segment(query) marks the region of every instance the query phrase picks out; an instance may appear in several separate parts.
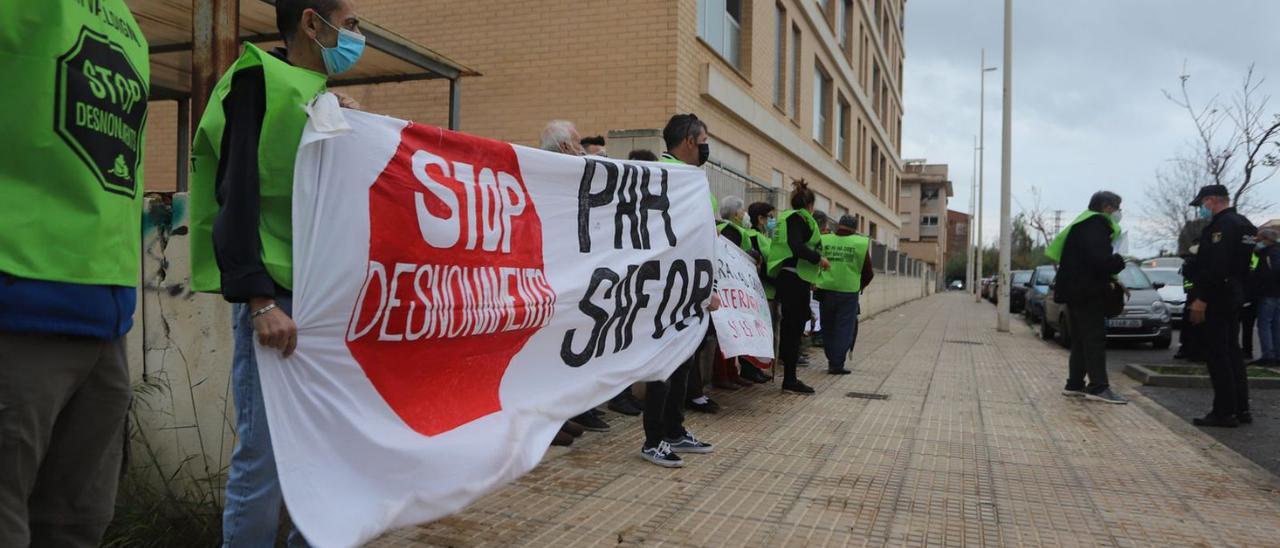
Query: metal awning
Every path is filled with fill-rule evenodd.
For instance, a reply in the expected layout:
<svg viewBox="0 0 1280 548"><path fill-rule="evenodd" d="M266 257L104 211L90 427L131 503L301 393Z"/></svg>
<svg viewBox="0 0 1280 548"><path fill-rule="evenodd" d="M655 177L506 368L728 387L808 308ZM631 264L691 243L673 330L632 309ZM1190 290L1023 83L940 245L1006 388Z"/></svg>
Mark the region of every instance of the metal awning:
<svg viewBox="0 0 1280 548"><path fill-rule="evenodd" d="M155 100L178 100L191 96L193 38L194 32L192 0L126 0L150 45L151 77L151 97ZM344 86L435 79L457 80L462 77L480 75L476 71L370 21L362 19L361 28L367 40L366 51L358 64L348 73L331 81L330 86ZM275 9L272 0L240 0L239 5L239 36L241 42L250 42L266 50L283 45L275 23Z"/></svg>

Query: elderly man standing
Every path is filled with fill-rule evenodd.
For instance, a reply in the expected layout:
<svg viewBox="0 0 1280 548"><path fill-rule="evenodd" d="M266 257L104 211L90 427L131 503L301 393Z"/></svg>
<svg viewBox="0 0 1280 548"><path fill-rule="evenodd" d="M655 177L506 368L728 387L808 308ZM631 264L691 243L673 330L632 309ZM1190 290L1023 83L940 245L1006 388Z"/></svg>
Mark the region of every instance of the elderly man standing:
<svg viewBox="0 0 1280 548"><path fill-rule="evenodd" d="M1113 251L1112 240L1119 235L1121 197L1111 192L1101 190L1092 196L1087 209L1057 236L1046 251L1046 256L1059 263L1054 294L1055 302L1069 305L1068 319L1072 342L1069 363L1069 376L1062 395L1116 404L1124 404L1128 401L1110 390L1106 362L1106 343L1105 320L1108 299L1118 283L1113 277L1126 267L1123 258Z"/></svg>
<svg viewBox="0 0 1280 548"><path fill-rule="evenodd" d="M840 218L834 234L823 234L820 239L823 256L829 260L830 269L820 272L816 286L822 291L820 315L824 324L824 350L828 359L828 374L843 375L851 373L845 367L846 357L856 342L858 330L858 316L860 312L859 295L871 281L874 275L870 253L871 243L868 237L856 234L857 221L854 216L846 214Z"/></svg>

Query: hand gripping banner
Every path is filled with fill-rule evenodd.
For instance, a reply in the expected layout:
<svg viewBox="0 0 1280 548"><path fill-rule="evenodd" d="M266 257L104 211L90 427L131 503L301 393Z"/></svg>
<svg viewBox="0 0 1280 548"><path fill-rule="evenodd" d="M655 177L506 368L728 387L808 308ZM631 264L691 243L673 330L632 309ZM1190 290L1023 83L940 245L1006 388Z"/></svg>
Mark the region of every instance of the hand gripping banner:
<svg viewBox="0 0 1280 548"><path fill-rule="evenodd" d="M713 288L714 233L705 174L694 167L560 155L370 114L343 110L336 124L332 113L314 113L298 152L294 188L294 313L299 332L297 353L285 360L272 349L257 348L261 380L282 487L291 517L312 545L355 546L389 529L434 520L456 511L535 467L563 421L605 401L636 381L663 380L700 344L710 320L706 307Z"/></svg>

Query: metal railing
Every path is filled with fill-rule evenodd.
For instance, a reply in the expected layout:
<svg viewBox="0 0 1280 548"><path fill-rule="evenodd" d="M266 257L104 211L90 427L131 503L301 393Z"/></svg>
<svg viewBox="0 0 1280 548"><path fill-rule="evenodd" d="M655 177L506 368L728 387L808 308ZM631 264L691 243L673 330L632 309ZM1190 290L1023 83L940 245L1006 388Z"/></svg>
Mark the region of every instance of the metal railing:
<svg viewBox="0 0 1280 548"><path fill-rule="evenodd" d="M719 199L729 196L738 196L748 205L755 202L764 202L769 203L782 210L781 193L763 182L755 178L719 163L708 161L704 166L712 193Z"/></svg>

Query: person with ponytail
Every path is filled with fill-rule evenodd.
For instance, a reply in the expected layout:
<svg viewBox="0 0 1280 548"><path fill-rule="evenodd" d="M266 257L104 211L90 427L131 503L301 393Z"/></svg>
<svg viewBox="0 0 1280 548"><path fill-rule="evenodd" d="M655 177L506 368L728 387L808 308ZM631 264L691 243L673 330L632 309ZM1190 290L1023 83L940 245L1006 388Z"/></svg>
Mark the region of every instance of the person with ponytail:
<svg viewBox="0 0 1280 548"><path fill-rule="evenodd" d="M783 391L810 394L815 391L797 378L796 370L800 354L800 344L805 325L810 318L811 286L818 281L818 273L831 267L819 251L820 231L813 214L816 197L804 180L795 180L790 200L791 209L781 213L770 247L767 274L775 279L777 297L781 306L781 320L779 357L784 369Z"/></svg>

